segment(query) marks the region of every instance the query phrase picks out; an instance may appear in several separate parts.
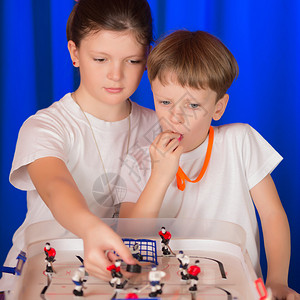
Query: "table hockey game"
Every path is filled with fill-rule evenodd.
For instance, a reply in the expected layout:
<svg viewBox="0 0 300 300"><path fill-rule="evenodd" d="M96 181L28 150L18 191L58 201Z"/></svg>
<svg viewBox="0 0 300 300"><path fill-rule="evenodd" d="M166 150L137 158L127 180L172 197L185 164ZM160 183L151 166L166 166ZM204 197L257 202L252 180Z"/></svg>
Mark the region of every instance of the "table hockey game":
<svg viewBox="0 0 300 300"><path fill-rule="evenodd" d="M139 299L183 299L220 300L224 299L254 300L271 299L267 292L261 279L256 276L245 248L245 233L241 227L231 223L205 220L200 222L196 220L170 219L104 219L123 239L124 243L129 247L137 243L142 256L140 273L131 273L126 270L126 265L122 263L121 268L123 276L122 280L126 282L124 288L118 289L111 287L109 282L90 276L86 272L84 279L83 296L74 296L73 292L74 286L71 275L84 263L83 242L65 230L55 222L45 222L32 225L26 233L26 242L27 246L23 253L22 266L18 266L19 274L15 290L6 295L5 299L20 299L24 300L41 299L55 300L74 299L99 299L125 299L129 293L135 293ZM189 291L190 280L182 280L179 269L179 262L176 256L181 250L189 257L191 266L198 259L201 271L198 276L197 291ZM160 280L163 285L161 294L154 297L149 297L151 288L148 276L153 266L167 274ZM53 265L54 273L45 273L45 261L44 246L47 241L56 251L55 261ZM158 234L162 226L173 235L169 243L170 255L163 255L161 239ZM46 228L52 228L50 233Z"/></svg>

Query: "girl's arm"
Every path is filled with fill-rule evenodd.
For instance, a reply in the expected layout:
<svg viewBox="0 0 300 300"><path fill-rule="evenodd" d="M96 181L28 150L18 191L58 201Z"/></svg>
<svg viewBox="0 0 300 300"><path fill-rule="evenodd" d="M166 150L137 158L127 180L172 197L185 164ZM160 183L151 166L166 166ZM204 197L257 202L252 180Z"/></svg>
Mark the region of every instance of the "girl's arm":
<svg viewBox="0 0 300 300"><path fill-rule="evenodd" d="M144 189L136 203L127 202L121 203L120 214L120 218L155 218L157 217L163 201L166 192L170 184L174 180L179 164L179 159L184 149L179 144L179 140L180 134L171 132L163 132L157 136L150 147L151 165L151 175Z"/></svg>
<svg viewBox="0 0 300 300"><path fill-rule="evenodd" d="M273 296L283 300L289 295L299 295L298 293L288 288L288 274L290 258L290 230L286 214L283 208L274 183L270 175L267 175L265 178L250 190L251 195L260 217L264 239L265 248L268 266L267 274L266 285L272 289Z"/></svg>
<svg viewBox="0 0 300 300"><path fill-rule="evenodd" d="M84 244L85 260L85 267L90 274L105 279L110 274L105 268L112 264L107 258L105 254L105 250L115 250L124 260L127 264L134 264L135 260L133 259L129 249L123 243L121 239L110 227L103 223L100 219L90 212L83 196L80 192L74 180L63 161L54 157L49 157L36 160L28 165L27 169L32 181L41 197L50 210L57 221L64 227L79 237L83 239Z"/></svg>

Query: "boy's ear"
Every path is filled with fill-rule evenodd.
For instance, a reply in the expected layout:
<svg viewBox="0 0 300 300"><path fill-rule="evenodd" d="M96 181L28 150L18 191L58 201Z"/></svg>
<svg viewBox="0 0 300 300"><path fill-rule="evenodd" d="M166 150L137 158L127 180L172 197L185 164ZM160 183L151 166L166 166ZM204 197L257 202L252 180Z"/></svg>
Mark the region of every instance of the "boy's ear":
<svg viewBox="0 0 300 300"><path fill-rule="evenodd" d="M213 116L213 120L217 121L221 118L224 113L229 99L229 95L227 94L226 94L220 99L219 99L215 106L215 110Z"/></svg>
<svg viewBox="0 0 300 300"><path fill-rule="evenodd" d="M68 48L70 55L72 61L74 66L77 67L79 67L78 50L75 44L72 40L69 40L68 43Z"/></svg>

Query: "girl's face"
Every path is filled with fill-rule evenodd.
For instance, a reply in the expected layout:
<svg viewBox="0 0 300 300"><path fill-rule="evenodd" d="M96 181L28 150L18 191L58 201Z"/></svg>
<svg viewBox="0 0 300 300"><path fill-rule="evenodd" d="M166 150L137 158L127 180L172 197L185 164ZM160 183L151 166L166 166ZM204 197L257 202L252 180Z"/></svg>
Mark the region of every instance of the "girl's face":
<svg viewBox="0 0 300 300"><path fill-rule="evenodd" d="M73 42L69 40L69 47L72 58L75 62L75 66L79 66L81 81L80 85L81 93L84 92L85 96L93 100L99 101L106 104L115 105L122 103L134 93L139 84L145 69L148 51L147 47L141 45L137 40L133 33L129 31L118 32L102 30L98 32L89 34L82 40L78 49Z"/></svg>
<svg viewBox="0 0 300 300"><path fill-rule="evenodd" d="M185 152L191 151L203 143L207 136L212 119L219 120L223 114L227 104L228 98L227 94L216 103L217 93L209 89L196 89L187 87L183 87L175 81L170 74L166 83L164 86L157 77L152 83L152 88L156 113L159 119L163 131L170 131L180 133L183 137L180 143Z"/></svg>

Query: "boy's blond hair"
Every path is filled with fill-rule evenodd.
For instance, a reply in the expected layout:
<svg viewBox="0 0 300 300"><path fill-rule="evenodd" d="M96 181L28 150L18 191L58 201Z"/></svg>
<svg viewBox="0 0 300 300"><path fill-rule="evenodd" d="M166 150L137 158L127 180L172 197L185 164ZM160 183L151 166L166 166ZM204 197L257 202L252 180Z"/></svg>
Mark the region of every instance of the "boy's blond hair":
<svg viewBox="0 0 300 300"><path fill-rule="evenodd" d="M217 100L223 97L235 78L238 76L238 65L233 55L219 39L209 33L202 31L197 31L193 32L186 30L178 30L168 35L158 43L150 53L147 64L148 70L148 75L150 83L157 78L163 84L167 84L166 72L170 72L174 74L178 83L183 87L187 86L193 88L201 89L209 88L217 93Z"/></svg>

